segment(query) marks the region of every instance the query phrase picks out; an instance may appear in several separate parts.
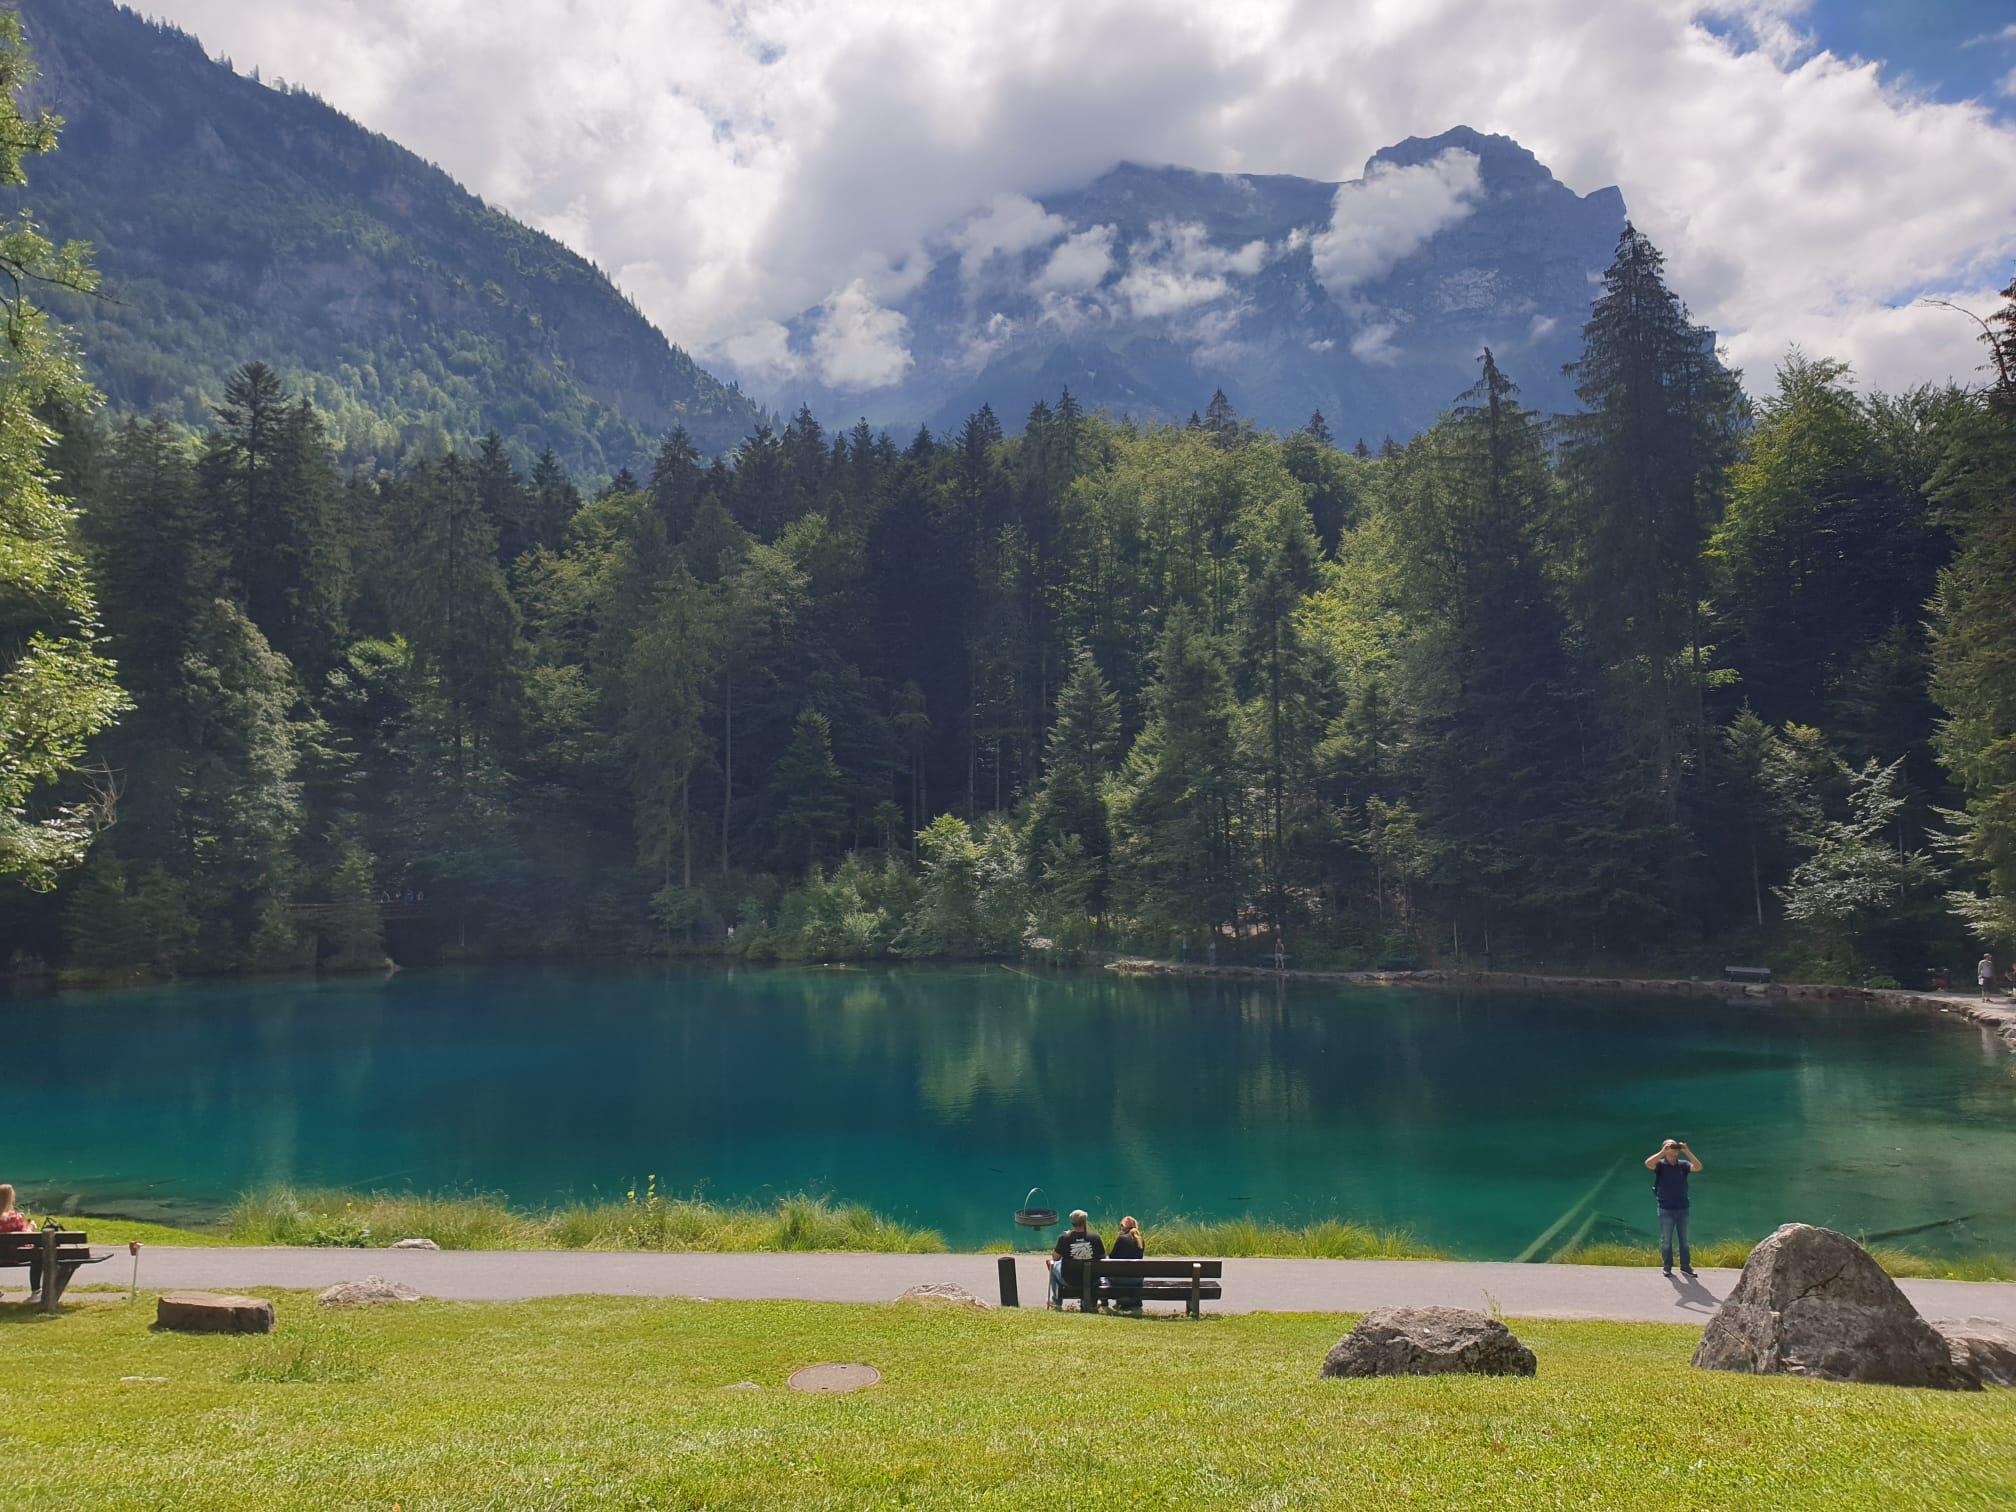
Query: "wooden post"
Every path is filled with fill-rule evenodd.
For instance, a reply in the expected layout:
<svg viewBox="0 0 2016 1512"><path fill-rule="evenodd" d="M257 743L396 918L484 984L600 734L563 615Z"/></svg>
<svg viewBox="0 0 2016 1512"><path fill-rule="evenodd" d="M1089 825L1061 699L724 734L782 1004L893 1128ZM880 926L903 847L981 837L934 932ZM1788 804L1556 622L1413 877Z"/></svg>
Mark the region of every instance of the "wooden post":
<svg viewBox="0 0 2016 1512"><path fill-rule="evenodd" d="M55 1229L46 1229L39 1235L43 1256L40 1304L42 1312L53 1314L58 1310L59 1285L57 1267L57 1258L60 1233Z"/></svg>
<svg viewBox="0 0 2016 1512"><path fill-rule="evenodd" d="M1190 1287L1187 1309L1189 1317L1196 1319L1201 1318L1201 1263L1192 1261Z"/></svg>
<svg viewBox="0 0 2016 1512"><path fill-rule="evenodd" d="M1004 1308L1019 1308L1018 1282L1013 1255L1002 1255L998 1261L998 1269L1000 1293L1000 1305Z"/></svg>
<svg viewBox="0 0 2016 1512"><path fill-rule="evenodd" d="M1099 1262L1092 1260L1083 1261L1081 1296L1081 1312L1092 1312L1097 1310L1097 1292L1098 1286L1097 1267Z"/></svg>

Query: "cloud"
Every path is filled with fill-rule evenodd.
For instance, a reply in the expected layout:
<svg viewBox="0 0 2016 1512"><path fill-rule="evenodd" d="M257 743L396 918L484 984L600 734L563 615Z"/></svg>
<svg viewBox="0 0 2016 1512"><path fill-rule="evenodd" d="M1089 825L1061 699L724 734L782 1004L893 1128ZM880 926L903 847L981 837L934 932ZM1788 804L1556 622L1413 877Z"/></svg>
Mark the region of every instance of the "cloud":
<svg viewBox="0 0 2016 1512"><path fill-rule="evenodd" d="M1205 226L1195 222L1157 221L1147 236L1129 247L1129 268L1116 288L1136 316L1153 317L1171 314L1224 297L1231 290L1227 274L1256 274L1267 261L1268 247L1264 240L1254 240L1233 249L1212 244Z"/></svg>
<svg viewBox="0 0 2016 1512"><path fill-rule="evenodd" d="M1470 214L1480 194L1480 165L1475 153L1451 148L1424 164L1400 166L1381 160L1362 179L1340 185L1334 198L1330 225L1311 239L1310 250L1316 275L1333 298L1343 303L1359 286L1379 279L1438 232Z"/></svg>
<svg viewBox="0 0 2016 1512"><path fill-rule="evenodd" d="M950 240L970 272L995 257L1016 254L1049 244L1064 236L1070 227L1063 217L1046 212L1041 205L1021 194L1004 193L995 195L986 210L962 222Z"/></svg>
<svg viewBox="0 0 2016 1512"><path fill-rule="evenodd" d="M1867 380L1888 385L1971 374L1977 357L1966 332L1896 314L1924 289L1998 288L2016 254L2016 127L1975 104L1937 102L1893 85L1880 65L1815 51L1792 0L1497 0L1364 0L1328 7L1301 0L1085 0L1068 7L985 0L949 7L922 0L597 0L153 0L147 8L198 33L210 51L304 84L607 267L672 338L706 356L764 321L787 322L861 279L869 303L887 304L890 270L916 271L915 251L1000 195L1034 198L1086 181L1119 159L1348 181L1379 147L1461 123L1514 136L1578 191L1619 184L1635 219L1667 253L1674 287L1742 353L1777 353L1795 337L1817 354L1856 348ZM1176 269L1162 299L1199 292L1212 274ZM1378 249L1357 248L1335 267L1346 278Z"/></svg>
<svg viewBox="0 0 2016 1512"><path fill-rule="evenodd" d="M887 387L899 382L913 362L906 343L908 327L905 317L874 302L863 280L858 279L827 297L812 335L812 353L822 378L836 388L864 390Z"/></svg>
<svg viewBox="0 0 2016 1512"><path fill-rule="evenodd" d="M1039 294L1080 292L1097 287L1114 267L1114 248L1117 232L1113 225L1098 225L1072 235L1053 251L1046 265L1032 282L1032 290Z"/></svg>

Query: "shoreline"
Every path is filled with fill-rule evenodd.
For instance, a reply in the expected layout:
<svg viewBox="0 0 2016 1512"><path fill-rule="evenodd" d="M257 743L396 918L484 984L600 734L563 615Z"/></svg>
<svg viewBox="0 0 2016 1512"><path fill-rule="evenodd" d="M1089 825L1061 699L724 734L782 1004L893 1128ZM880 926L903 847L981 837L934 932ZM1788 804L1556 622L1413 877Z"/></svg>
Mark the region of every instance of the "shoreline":
<svg viewBox="0 0 2016 1512"><path fill-rule="evenodd" d="M2016 1054L2016 1002L1995 1002L1964 994L1809 983L1749 983L1693 978L1600 978L1489 971L1431 969L1407 971L1306 971L1230 965L1218 966L1126 956L1106 963L1104 969L1123 976L1224 979L1291 982L1302 984L1407 987L1467 987L1488 990L1573 991L1662 996L1712 996L1730 1000L1748 998L1770 1000L1865 1003L1964 1018L1998 1037L2004 1048Z"/></svg>

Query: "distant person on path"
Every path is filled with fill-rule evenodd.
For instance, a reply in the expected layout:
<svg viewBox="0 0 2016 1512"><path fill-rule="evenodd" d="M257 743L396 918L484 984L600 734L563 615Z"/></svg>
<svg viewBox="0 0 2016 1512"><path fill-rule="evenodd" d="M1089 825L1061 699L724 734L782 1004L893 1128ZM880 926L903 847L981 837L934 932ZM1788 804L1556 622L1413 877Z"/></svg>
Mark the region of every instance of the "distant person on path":
<svg viewBox="0 0 2016 1512"><path fill-rule="evenodd" d="M1145 1258L1145 1248L1137 1220L1130 1215L1121 1219L1118 1233L1108 1257L1115 1260L1137 1260ZM1142 1306L1139 1294L1142 1286L1138 1280L1116 1280L1112 1281L1112 1289L1116 1294L1113 1303L1115 1310L1138 1314Z"/></svg>
<svg viewBox="0 0 2016 1512"><path fill-rule="evenodd" d="M1667 1138L1659 1151L1646 1159L1645 1165L1653 1174L1659 1225L1662 1271L1669 1280L1673 1275L1674 1247L1677 1237L1681 1275L1694 1280L1688 1234L1689 1206L1688 1182L1691 1176L1700 1173L1702 1164L1683 1140Z"/></svg>
<svg viewBox="0 0 2016 1512"><path fill-rule="evenodd" d="M1066 1294L1082 1296L1085 1264L1104 1260L1107 1256L1102 1236L1088 1229L1088 1214L1083 1210L1074 1210L1070 1215L1070 1228L1059 1237L1048 1265L1050 1276L1050 1308L1061 1311Z"/></svg>
<svg viewBox="0 0 2016 1512"><path fill-rule="evenodd" d="M1977 982L1981 996L1985 1001L1990 995L1994 988L1996 974L1995 965L1992 953L1985 952L1977 964Z"/></svg>

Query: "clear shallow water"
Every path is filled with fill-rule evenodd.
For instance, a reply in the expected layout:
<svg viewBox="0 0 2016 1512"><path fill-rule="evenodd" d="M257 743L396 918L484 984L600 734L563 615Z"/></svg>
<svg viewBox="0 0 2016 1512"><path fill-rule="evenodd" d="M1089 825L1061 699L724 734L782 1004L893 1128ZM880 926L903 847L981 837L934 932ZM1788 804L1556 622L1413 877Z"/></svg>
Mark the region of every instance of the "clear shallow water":
<svg viewBox="0 0 2016 1512"><path fill-rule="evenodd" d="M1696 1237L1758 1234L1794 1217L1869 1234L1946 1223L1901 1241L1928 1251L2016 1250L2016 1060L1961 1024L1861 1007L1129 981L972 967L881 971L507 972L408 974L383 982L226 984L0 1001L8 1045L0 1178L83 1209L165 1217L212 1215L237 1192L271 1182L501 1192L522 1205L617 1194L654 1172L663 1188L726 1199L816 1189L941 1229L956 1247L1015 1237L1008 1216L1033 1184L1052 1206L1190 1217L1343 1218L1396 1227L1468 1256L1511 1257L1585 1238L1642 1238L1653 1226L1644 1158L1669 1131L1691 1140L1708 1170L1695 1187Z"/></svg>

